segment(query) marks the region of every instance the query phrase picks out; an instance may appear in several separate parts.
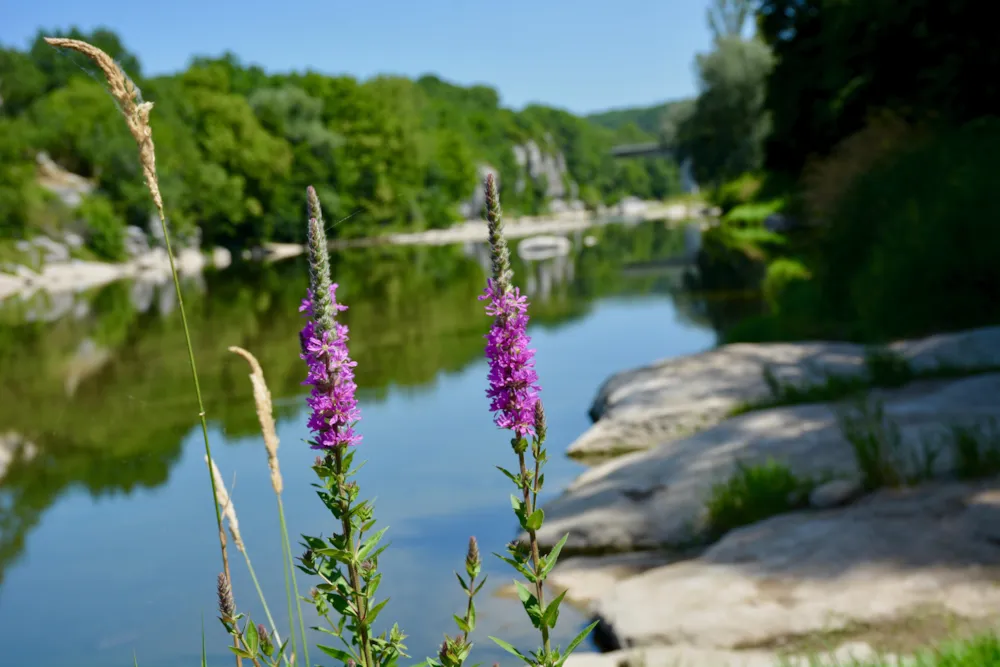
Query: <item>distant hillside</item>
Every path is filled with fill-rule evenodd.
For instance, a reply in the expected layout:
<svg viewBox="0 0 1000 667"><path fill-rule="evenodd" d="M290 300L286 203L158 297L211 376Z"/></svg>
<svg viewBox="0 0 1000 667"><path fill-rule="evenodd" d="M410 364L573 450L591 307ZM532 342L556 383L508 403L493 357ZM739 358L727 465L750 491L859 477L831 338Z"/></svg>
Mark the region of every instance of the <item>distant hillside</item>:
<svg viewBox="0 0 1000 667"><path fill-rule="evenodd" d="M632 123L645 132L657 136L666 123L672 128L676 127L677 123L693 109L694 99L681 99L645 107L633 107L614 109L587 115L588 120L598 125L614 131L619 130Z"/></svg>

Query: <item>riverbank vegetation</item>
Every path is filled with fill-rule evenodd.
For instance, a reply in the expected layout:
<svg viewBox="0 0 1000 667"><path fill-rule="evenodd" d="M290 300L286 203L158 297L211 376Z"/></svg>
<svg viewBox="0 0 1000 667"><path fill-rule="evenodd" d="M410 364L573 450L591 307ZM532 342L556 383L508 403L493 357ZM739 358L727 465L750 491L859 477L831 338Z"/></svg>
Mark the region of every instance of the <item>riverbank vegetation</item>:
<svg viewBox="0 0 1000 667"><path fill-rule="evenodd" d="M612 129L559 109L535 105L516 111L503 106L496 90L485 86L461 87L428 74L416 80L383 75L367 80L315 72L270 73L228 55L194 58L184 72L146 78L137 59L111 30L98 29L86 34L74 29L64 35L87 40L106 51L129 72L143 99L155 100L154 124L163 156L158 164L164 197L172 200L171 223L179 238L209 246L248 247L268 240L303 242L301 191L313 182L332 223L331 238L446 226L465 216L478 217L477 190L484 168L496 169L506 209L513 214L539 214L554 200L579 201L590 207L614 203L625 195L660 199L679 192L678 170L670 158L615 160L608 152L614 144L656 140L654 134L629 121ZM135 180L141 171L127 132L115 118L115 103L104 91L92 64L78 54L54 52L39 36L27 50L0 47L0 243L44 233L57 238L67 231L81 233L99 258L121 259L126 225L148 230L152 209ZM69 201L40 184L37 157L44 151L59 168L88 180L81 202Z"/></svg>
<svg viewBox="0 0 1000 667"><path fill-rule="evenodd" d="M924 0L894 3L830 0L763 0L756 4L756 35L751 40L718 33L714 51L698 58L702 87L695 113L680 135L680 145L693 157L699 178L723 213L720 226L706 234L703 267L708 269L707 282L729 286L763 286L768 312L727 330L728 341L763 341L819 338L875 342L1000 322L1000 267L995 260L1000 247L995 221L1000 213L989 156L1000 146L1000 91L970 74L1000 65L1000 53L988 34L982 5L968 0L944 5ZM746 146L711 128L735 125L738 118ZM717 2L715 9L738 16L741 2ZM905 43L907 56L902 59L897 45ZM747 57L763 48L770 56Z"/></svg>

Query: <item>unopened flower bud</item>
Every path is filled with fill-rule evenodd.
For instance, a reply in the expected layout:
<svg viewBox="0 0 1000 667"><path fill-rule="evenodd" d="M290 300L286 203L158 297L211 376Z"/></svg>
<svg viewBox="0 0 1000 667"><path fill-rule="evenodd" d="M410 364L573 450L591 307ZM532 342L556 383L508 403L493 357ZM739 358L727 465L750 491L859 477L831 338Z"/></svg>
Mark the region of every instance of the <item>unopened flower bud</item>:
<svg viewBox="0 0 1000 667"><path fill-rule="evenodd" d="M547 432L547 426L545 414L541 399L540 399L535 403L534 414L534 426L537 440L539 443L544 442Z"/></svg>
<svg viewBox="0 0 1000 667"><path fill-rule="evenodd" d="M263 624L258 624L257 629L261 650L264 654L269 656L272 652L274 648L269 633Z"/></svg>
<svg viewBox="0 0 1000 667"><path fill-rule="evenodd" d="M217 581L217 589L218 605L221 617L225 620L232 619L235 614L235 604L231 587L227 578L224 573L219 573Z"/></svg>

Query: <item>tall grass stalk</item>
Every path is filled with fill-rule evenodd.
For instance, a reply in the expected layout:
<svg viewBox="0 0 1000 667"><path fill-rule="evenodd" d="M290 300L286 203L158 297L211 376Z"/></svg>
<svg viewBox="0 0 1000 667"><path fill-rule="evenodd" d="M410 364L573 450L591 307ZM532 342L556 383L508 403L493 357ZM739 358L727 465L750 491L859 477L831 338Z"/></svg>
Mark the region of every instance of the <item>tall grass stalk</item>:
<svg viewBox="0 0 1000 667"><path fill-rule="evenodd" d="M237 550L243 555L250 575L275 638L280 643L280 636L254 569L239 528L238 519L232 499L226 488L220 472L213 460L207 463L211 468L217 494L217 502L222 508L222 512L228 522L230 532ZM285 655L286 665L289 659Z"/></svg>
<svg viewBox="0 0 1000 667"><path fill-rule="evenodd" d="M129 130L138 146L140 163L146 184L158 214L182 322L202 432L220 544L221 558L225 577L232 582L220 507L216 501L217 491L212 469L212 456L206 416L191 335L178 274L170 240L170 236L155 166L155 150L149 118L153 103L142 101L140 91L115 61L107 54L91 44L75 39L46 37L44 41L55 47L67 48L79 52L91 59L104 73L110 91L125 119ZM243 663L237 654L236 661L238 666Z"/></svg>
<svg viewBox="0 0 1000 667"><path fill-rule="evenodd" d="M308 640L306 632L294 563L282 498L283 484L277 452L279 444L274 421L271 396L261 367L257 359L249 351L232 345L228 350L246 359L251 368L250 380L253 388L256 410L267 452L272 486L276 499L279 520L284 573L289 623L293 626L290 630L290 638L293 656L298 656L297 641L294 625L297 618L302 644L302 653L306 665L309 666Z"/></svg>

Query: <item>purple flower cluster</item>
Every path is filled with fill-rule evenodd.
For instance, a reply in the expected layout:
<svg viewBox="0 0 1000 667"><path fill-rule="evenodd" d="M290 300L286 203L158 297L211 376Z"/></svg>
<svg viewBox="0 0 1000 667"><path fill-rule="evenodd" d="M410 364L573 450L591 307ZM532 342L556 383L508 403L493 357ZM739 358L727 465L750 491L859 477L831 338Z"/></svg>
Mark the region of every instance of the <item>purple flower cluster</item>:
<svg viewBox="0 0 1000 667"><path fill-rule="evenodd" d="M361 418L355 397L356 387L353 370L357 363L350 359L346 343L348 336L348 327L334 320L332 330L319 330L313 310L313 294L311 289L299 309L310 319L301 332L302 352L301 357L308 365L308 375L303 383L313 387L307 403L312 410L308 425L315 435L311 448L325 450L344 445L353 445L361 441L361 436L355 433L353 426ZM347 306L337 303L336 298L337 283L330 285L330 296L334 313L346 310Z"/></svg>
<svg viewBox="0 0 1000 667"><path fill-rule="evenodd" d="M534 433L535 406L539 397L538 377L534 367L534 350L528 348L531 339L526 335L526 326L528 321L526 297L522 296L517 288L498 288L496 282L490 278L484 294L479 299L489 301L485 312L496 319L487 335L486 355L490 361L488 397L491 401L490 409L495 413L493 422L501 428L512 430L519 438Z"/></svg>

